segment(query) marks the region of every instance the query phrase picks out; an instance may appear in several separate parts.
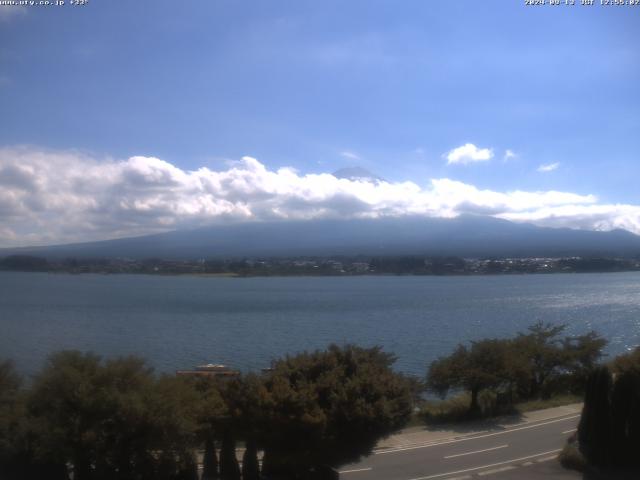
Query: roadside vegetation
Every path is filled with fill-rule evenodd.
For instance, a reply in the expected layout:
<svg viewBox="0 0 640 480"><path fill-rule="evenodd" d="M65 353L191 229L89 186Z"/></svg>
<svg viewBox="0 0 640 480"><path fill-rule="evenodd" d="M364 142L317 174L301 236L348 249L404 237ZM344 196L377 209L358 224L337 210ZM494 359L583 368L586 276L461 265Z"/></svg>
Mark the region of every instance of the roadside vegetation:
<svg viewBox="0 0 640 480"><path fill-rule="evenodd" d="M0 477L4 480L24 479L75 480L194 480L199 478L196 455L204 451L202 479L253 480L260 478L279 479L312 479L337 478L332 468L357 459L369 453L379 439L404 426L411 416L415 399L414 384L406 377L391 370L394 357L378 348L367 349L349 345L282 358L274 362L272 370L264 375L250 375L224 380L155 375L143 360L132 357L104 360L90 353L64 351L52 355L30 385L25 386L9 362L0 363ZM241 466L236 456L239 441L245 448Z"/></svg>
<svg viewBox="0 0 640 480"><path fill-rule="evenodd" d="M590 374L587 383L583 410L577 433L568 443L561 455L561 461L566 467L575 469L604 478L639 478L640 468L640 346L630 353L616 357L613 361L596 369Z"/></svg>
<svg viewBox="0 0 640 480"><path fill-rule="evenodd" d="M449 423L576 402L587 396L578 434L562 455L563 463L580 468L637 467L640 439L640 350L618 357L605 366L599 363L606 341L594 332L579 336L565 336L565 326L537 323L513 338L482 340L459 346L450 354L431 363L425 383L393 371L394 356L376 347L336 346L274 360L270 370L260 375L248 374L231 379L156 375L144 360L132 356L105 360L91 353L64 351L53 354L27 385L8 361L0 362L0 479L96 480L230 480L287 479L320 480L337 478L334 469L369 454L380 440L419 418L422 423ZM441 401L423 401L424 388L443 397Z"/></svg>
<svg viewBox="0 0 640 480"><path fill-rule="evenodd" d="M566 325L555 325L539 322L529 327L527 331L506 339L488 339L472 342L468 345L461 344L448 356L442 357L430 364L426 379L427 390L443 398L442 402L427 401L422 408L421 415L427 423L446 423L551 407L581 401L588 376L598 364L607 341L594 332L579 336L563 336Z"/></svg>

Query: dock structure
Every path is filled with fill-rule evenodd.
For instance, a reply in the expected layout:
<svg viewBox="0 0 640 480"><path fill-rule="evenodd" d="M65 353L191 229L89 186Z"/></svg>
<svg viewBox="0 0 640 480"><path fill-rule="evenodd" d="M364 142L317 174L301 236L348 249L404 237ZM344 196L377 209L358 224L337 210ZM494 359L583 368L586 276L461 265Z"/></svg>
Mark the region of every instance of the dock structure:
<svg viewBox="0 0 640 480"><path fill-rule="evenodd" d="M221 378L237 377L240 375L240 371L234 370L225 365L219 364L207 364L197 366L193 369L189 370L180 370L176 371L176 376L181 376L204 377L208 378L223 377Z"/></svg>

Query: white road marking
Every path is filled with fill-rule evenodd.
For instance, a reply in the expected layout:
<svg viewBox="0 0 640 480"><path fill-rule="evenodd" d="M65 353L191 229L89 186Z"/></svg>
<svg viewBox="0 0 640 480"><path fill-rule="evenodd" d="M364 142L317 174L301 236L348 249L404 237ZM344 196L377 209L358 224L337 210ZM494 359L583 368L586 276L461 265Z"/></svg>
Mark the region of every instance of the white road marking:
<svg viewBox="0 0 640 480"><path fill-rule="evenodd" d="M409 480L429 480L429 479L441 477L474 471L476 470L480 470L506 464L517 462L528 459L541 456L559 452L560 448L555 450L549 451L527 456L487 465L476 467L466 469L427 476L421 477L416 477Z"/></svg>
<svg viewBox="0 0 640 480"><path fill-rule="evenodd" d="M370 471L373 469L370 467L368 468L355 469L349 470L340 471L337 473L341 474L352 473L359 472Z"/></svg>
<svg viewBox="0 0 640 480"><path fill-rule="evenodd" d="M511 425L512 429L514 427L518 427L541 421L545 421L558 419L565 418L570 415L573 415L578 414L578 417L581 413L581 409L577 411L572 409L572 410L564 414L551 417L544 418L539 420L531 420L518 423Z"/></svg>
<svg viewBox="0 0 640 480"><path fill-rule="evenodd" d="M568 430L562 432L562 434L572 433L573 432L574 432L578 430L575 428Z"/></svg>
<svg viewBox="0 0 640 480"><path fill-rule="evenodd" d="M383 450L401 448L418 446L430 444L436 444L445 441L460 440L471 434L465 435L458 435L444 438L439 440L435 440L424 442L408 442L389 446L385 447L381 447L378 449ZM477 431L473 431L473 435L485 433L489 432L489 430L481 430ZM512 426L517 426L527 424L532 422L528 422L524 423L518 424ZM418 434L423 432L417 432ZM409 435L415 435L414 433Z"/></svg>
<svg viewBox="0 0 640 480"><path fill-rule="evenodd" d="M506 467L502 467L494 469L481 472L478 473L478 476L481 476L493 474L501 472L515 469L517 467L511 466L504 466Z"/></svg>
<svg viewBox="0 0 640 480"><path fill-rule="evenodd" d="M556 459L559 456L555 455L552 455L550 456L538 459L536 459L536 462L544 462Z"/></svg>
<svg viewBox="0 0 640 480"><path fill-rule="evenodd" d="M528 466L533 465L533 462L529 461L526 462L522 464L520 465L524 467Z"/></svg>
<svg viewBox="0 0 640 480"><path fill-rule="evenodd" d="M508 444L503 445L490 448L475 451L457 454L446 456L443 458L447 459L474 454L500 449L508 447Z"/></svg>
<svg viewBox="0 0 640 480"><path fill-rule="evenodd" d="M534 428L550 424L573 419L580 417L579 415L572 416L540 423L533 425L529 425L521 427L509 429L502 431L458 439L423 445L395 449L393 450L389 450L374 452L375 455L394 453L404 451L431 447L435 446L467 441L489 437L493 436L506 434L517 431Z"/></svg>

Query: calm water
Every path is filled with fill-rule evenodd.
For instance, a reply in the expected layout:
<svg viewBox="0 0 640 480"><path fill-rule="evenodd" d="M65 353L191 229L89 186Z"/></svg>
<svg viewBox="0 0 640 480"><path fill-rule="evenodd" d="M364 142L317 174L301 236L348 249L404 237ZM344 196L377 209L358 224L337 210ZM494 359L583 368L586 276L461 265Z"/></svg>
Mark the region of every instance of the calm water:
<svg viewBox="0 0 640 480"><path fill-rule="evenodd" d="M228 278L172 277L128 275L77 275L0 272L0 357L12 358L23 373L35 372L50 352L69 348L95 351L106 356L134 353L146 357L158 370L169 371L208 362L225 363L248 371L268 366L272 358L306 349L322 348L331 342L382 346L398 355L397 369L422 376L428 363L439 355L447 354L459 341L512 335L538 320L569 324L568 333L577 334L594 329L610 339L609 353L618 353L640 344L640 273L456 277Z"/></svg>

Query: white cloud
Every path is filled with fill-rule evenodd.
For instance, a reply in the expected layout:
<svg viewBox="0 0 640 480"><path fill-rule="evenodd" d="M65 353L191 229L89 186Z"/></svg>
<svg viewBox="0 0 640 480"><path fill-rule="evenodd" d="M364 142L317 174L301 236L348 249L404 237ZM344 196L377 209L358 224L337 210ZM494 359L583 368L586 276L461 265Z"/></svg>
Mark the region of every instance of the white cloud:
<svg viewBox="0 0 640 480"><path fill-rule="evenodd" d="M495 216L508 220L532 223L545 226L575 228L590 230L607 231L615 229L624 229L640 235L640 205L610 204L577 205L571 204L545 207L528 211L504 213Z"/></svg>
<svg viewBox="0 0 640 480"><path fill-rule="evenodd" d="M479 189L472 185L446 178L432 179L422 186L412 182L397 182L339 179L329 174L301 174L290 168L271 170L257 160L247 156L219 171L203 167L196 170L184 170L158 158L138 156L124 160L102 159L74 151L49 151L28 147L0 148L0 246L60 243L122 237L225 222L328 218L374 218L391 216L418 215L433 217L454 217L463 213L485 214L516 221L525 221L543 225L593 229L625 228L640 235L640 205L600 205L595 196L555 191L496 191Z"/></svg>
<svg viewBox="0 0 640 480"><path fill-rule="evenodd" d="M513 150L509 149L507 149L504 154L503 159L503 160L507 161L513 159L517 157L517 155Z"/></svg>
<svg viewBox="0 0 640 480"><path fill-rule="evenodd" d="M453 149L446 154L447 162L449 164L466 164L490 160L493 156L493 152L492 149L484 148L479 148L472 143L468 143L454 149Z"/></svg>
<svg viewBox="0 0 640 480"><path fill-rule="evenodd" d="M545 172L550 172L556 170L560 165L559 161L554 163L540 165L537 169L538 172L547 173Z"/></svg>
<svg viewBox="0 0 640 480"><path fill-rule="evenodd" d="M360 160L361 158L359 155L353 152L349 151L343 151L339 153L343 157L352 160Z"/></svg>

